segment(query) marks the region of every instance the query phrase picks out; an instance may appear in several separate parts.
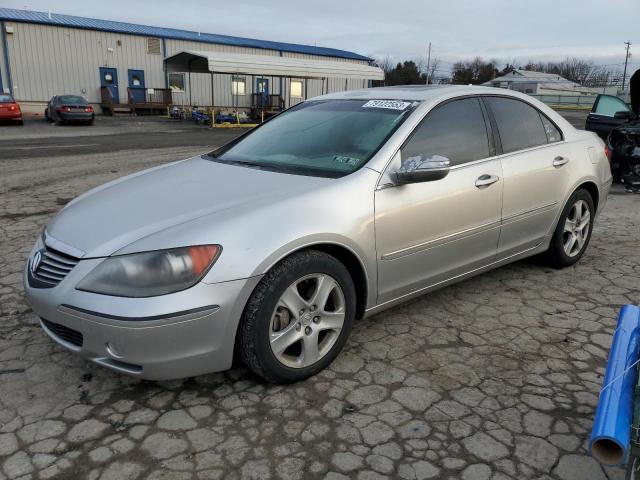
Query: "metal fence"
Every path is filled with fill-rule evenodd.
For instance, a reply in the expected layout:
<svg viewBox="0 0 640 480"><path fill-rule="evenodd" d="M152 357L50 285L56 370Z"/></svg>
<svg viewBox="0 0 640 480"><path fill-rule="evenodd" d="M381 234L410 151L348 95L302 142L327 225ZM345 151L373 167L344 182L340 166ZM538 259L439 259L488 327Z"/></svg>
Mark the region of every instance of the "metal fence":
<svg viewBox="0 0 640 480"><path fill-rule="evenodd" d="M560 108L591 109L597 97L597 94L591 95L545 95L531 94L531 96L550 106ZM628 104L630 103L629 94L619 94L617 96Z"/></svg>

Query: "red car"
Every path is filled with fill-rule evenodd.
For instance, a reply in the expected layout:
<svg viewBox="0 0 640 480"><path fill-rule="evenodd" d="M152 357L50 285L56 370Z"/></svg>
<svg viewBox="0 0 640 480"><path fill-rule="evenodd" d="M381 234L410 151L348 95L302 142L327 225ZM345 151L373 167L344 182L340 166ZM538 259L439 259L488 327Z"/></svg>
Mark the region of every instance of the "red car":
<svg viewBox="0 0 640 480"><path fill-rule="evenodd" d="M0 121L10 121L18 123L20 125L24 124L23 123L22 113L19 104L15 101L11 95L7 94L0 93Z"/></svg>

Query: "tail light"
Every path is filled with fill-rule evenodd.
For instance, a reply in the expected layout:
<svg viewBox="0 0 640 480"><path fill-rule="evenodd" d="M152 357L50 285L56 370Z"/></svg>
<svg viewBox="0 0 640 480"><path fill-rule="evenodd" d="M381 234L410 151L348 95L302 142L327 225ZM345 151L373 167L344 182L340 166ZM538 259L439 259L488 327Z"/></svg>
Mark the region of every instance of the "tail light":
<svg viewBox="0 0 640 480"><path fill-rule="evenodd" d="M59 107L58 110L60 112L70 112L71 110L71 108L67 106L61 106L63 107Z"/></svg>
<svg viewBox="0 0 640 480"><path fill-rule="evenodd" d="M9 106L9 111L13 111L17 110L16 106L17 105L13 104Z"/></svg>
<svg viewBox="0 0 640 480"><path fill-rule="evenodd" d="M611 151L607 143L606 145L605 143L604 150L605 155L610 162L611 160Z"/></svg>
<svg viewBox="0 0 640 480"><path fill-rule="evenodd" d="M93 107L91 106L89 106L85 108L85 112L93 112Z"/></svg>

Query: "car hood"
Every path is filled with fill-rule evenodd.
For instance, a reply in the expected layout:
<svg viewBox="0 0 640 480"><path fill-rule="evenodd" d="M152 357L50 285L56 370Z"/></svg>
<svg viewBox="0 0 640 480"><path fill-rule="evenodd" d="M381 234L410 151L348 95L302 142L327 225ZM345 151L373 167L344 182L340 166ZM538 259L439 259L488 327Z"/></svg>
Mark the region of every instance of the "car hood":
<svg viewBox="0 0 640 480"><path fill-rule="evenodd" d="M62 242L85 252L84 258L107 256L140 239L194 219L234 209L256 207L320 187L332 180L325 178L287 174L225 164L209 160L203 157L196 157L191 159L159 167L126 177L104 185L88 192L68 204L47 226L47 234ZM180 245L166 245L166 249Z"/></svg>

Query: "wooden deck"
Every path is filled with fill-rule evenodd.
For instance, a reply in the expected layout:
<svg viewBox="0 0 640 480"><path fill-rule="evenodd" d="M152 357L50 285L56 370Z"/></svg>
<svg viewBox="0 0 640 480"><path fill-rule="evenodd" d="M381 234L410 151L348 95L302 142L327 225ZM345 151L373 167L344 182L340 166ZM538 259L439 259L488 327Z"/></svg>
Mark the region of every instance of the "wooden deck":
<svg viewBox="0 0 640 480"><path fill-rule="evenodd" d="M115 101L108 87L101 87L101 107L105 115L123 114L144 115L165 114L168 108L172 103L172 93L170 89L162 88L151 88L131 87L127 88L127 93L128 103L120 103Z"/></svg>

